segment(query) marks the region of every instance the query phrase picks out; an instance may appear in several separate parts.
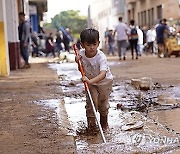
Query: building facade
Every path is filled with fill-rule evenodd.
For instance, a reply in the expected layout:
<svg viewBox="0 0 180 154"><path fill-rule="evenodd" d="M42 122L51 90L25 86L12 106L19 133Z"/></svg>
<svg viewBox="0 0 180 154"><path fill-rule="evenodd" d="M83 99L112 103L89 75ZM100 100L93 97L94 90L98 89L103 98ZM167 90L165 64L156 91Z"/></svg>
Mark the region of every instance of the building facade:
<svg viewBox="0 0 180 154"><path fill-rule="evenodd" d="M27 20L29 20L34 31L38 31L38 26L42 19L43 12L48 10L47 9L47 0L0 0L0 76L7 76L10 74L10 70L14 70L20 68L21 63L20 58L20 50L19 46L18 27L19 23L18 14L19 12L23 12L27 15ZM34 12L34 15L30 10L30 6L32 5L36 6L36 12ZM32 16L35 15L35 18Z"/></svg>
<svg viewBox="0 0 180 154"><path fill-rule="evenodd" d="M115 26L118 22L118 16L122 16L125 23L129 24L130 20L133 19L135 20L137 25L142 26L150 27L153 25L157 24L160 20L160 19L165 18L170 21L175 20L180 20L180 0L128 0L96 0L91 6L90 4L88 15L88 22L89 27L95 27L99 30L100 34L100 42L101 40L100 48L102 48L104 43L104 34L107 29L114 29Z"/></svg>
<svg viewBox="0 0 180 154"><path fill-rule="evenodd" d="M180 20L180 15L179 0L139 0L126 0L127 12L127 18L128 24L131 19L135 19L136 23L140 26L147 26L149 27L158 23L162 18L166 18L168 20Z"/></svg>
<svg viewBox="0 0 180 154"><path fill-rule="evenodd" d="M105 41L105 34L106 30L110 29L114 29L115 26L118 22L118 17L121 16L126 16L126 12L125 11L126 9L125 0L97 0L90 6L89 10L89 14L88 17L89 17L88 21L92 21L89 23L91 23L90 27L94 27L98 29L100 34L100 48L103 48Z"/></svg>

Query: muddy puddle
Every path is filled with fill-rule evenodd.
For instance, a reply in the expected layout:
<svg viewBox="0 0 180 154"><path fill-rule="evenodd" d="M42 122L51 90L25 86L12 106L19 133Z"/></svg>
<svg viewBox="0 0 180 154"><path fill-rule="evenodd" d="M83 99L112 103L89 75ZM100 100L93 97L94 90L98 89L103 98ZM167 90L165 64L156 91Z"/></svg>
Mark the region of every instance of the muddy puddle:
<svg viewBox="0 0 180 154"><path fill-rule="evenodd" d="M178 153L180 142L180 131L179 118L180 110L179 106L180 100L180 87L169 85L159 85L158 82L153 90L144 91L136 90L129 81L119 82L121 81L115 81L113 85L113 90L110 98L109 121L109 127L108 131L104 133L107 143L103 143L100 133L94 136L87 134L86 129L85 100L84 87L80 80L81 76L77 69L77 63L63 63L61 64L50 64L50 68L57 70L62 90L63 88L64 96L65 106L71 126L70 134L74 135L77 149L77 153L90 153L88 154L97 153L112 153L116 154L121 153ZM57 106L53 106L58 116L60 110ZM116 65L117 63L113 62L109 65ZM49 104L53 107L52 100Z"/></svg>

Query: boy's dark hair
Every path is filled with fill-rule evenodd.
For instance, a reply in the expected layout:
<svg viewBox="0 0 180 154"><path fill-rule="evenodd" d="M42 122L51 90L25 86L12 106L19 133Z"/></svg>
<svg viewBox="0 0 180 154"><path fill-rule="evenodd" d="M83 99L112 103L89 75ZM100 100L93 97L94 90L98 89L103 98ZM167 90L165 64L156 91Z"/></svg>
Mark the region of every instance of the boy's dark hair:
<svg viewBox="0 0 180 154"><path fill-rule="evenodd" d="M90 44L97 43L95 42L99 41L99 32L97 30L90 28L88 29L86 29L82 31L80 35L80 39L82 43L86 42Z"/></svg>
<svg viewBox="0 0 180 154"><path fill-rule="evenodd" d="M25 16L25 13L24 12L20 12L19 15L20 16Z"/></svg>

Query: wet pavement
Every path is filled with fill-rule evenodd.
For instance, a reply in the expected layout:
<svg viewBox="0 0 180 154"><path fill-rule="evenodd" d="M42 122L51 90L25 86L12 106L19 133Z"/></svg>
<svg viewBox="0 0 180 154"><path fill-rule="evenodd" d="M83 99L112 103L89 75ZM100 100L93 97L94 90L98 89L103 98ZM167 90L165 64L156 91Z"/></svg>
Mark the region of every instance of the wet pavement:
<svg viewBox="0 0 180 154"><path fill-rule="evenodd" d="M75 146L74 138L72 135L68 135L70 129L70 124L67 118L67 114L65 110L63 98L63 94L62 90L59 86L59 82L58 77L56 72L51 69L46 68L48 67L47 62L35 64L31 63L31 69L19 69L11 72L10 77L0 77L0 153L3 154L34 154L41 153L46 154L59 153L63 154L72 153L76 153ZM38 60L39 63L40 58L34 58L34 60Z"/></svg>
<svg viewBox="0 0 180 154"><path fill-rule="evenodd" d="M81 76L77 68L77 63L64 63L58 64L49 64L50 68L56 70L60 81L60 87L63 89L64 95L65 106L71 126L69 129L69 134L74 135L77 149L77 153L139 153L176 152L180 145L180 141L179 134L180 130L179 123L179 117L180 111L179 107L180 99L180 86L162 85L156 83L153 89L148 91L144 91L136 90L130 83L130 81L116 81L113 85L113 90L110 99L109 122L109 128L105 135L107 142L106 144L103 143L100 134L93 136L87 134L86 129L85 102L84 87L80 80ZM131 126L140 121L144 125L140 128L127 131L122 131L122 126ZM48 102L42 100L40 101L54 108L58 116L60 108L52 103L56 101ZM119 65L119 62L110 62L110 66ZM138 108L137 104L141 104L140 108ZM117 107L119 103L121 107Z"/></svg>

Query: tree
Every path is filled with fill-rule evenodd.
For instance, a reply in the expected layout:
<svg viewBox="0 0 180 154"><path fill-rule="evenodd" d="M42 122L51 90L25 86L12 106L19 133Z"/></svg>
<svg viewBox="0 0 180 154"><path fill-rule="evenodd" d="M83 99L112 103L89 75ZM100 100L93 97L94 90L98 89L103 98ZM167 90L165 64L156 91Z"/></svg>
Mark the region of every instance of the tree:
<svg viewBox="0 0 180 154"><path fill-rule="evenodd" d="M62 26L64 28L70 28L72 33L73 34L77 34L78 32L78 34L84 29L87 27L87 17L83 16L81 16L80 17L79 12L78 10L74 11L76 10L70 10L66 11L63 11L56 15L51 19L51 21L50 25L46 24L46 26L56 28L60 26Z"/></svg>

